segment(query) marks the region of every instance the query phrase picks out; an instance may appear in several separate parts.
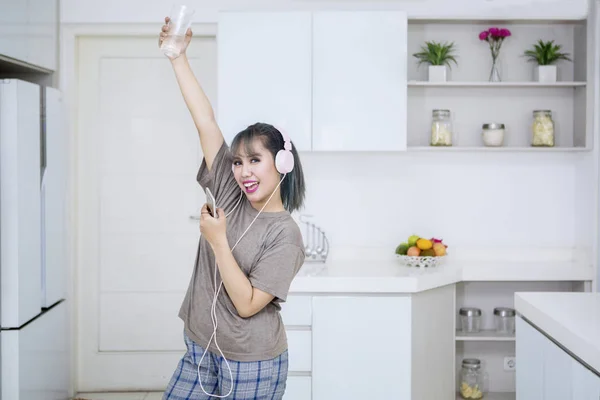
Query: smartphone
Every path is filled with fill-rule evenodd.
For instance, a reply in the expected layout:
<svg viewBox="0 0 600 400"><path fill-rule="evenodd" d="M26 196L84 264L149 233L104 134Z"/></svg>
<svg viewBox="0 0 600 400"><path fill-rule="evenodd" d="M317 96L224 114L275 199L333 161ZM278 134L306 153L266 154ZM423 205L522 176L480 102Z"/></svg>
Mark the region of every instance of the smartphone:
<svg viewBox="0 0 600 400"><path fill-rule="evenodd" d="M208 210L211 216L215 218L219 218L216 214L216 202L215 198L211 192L209 188L206 188L206 198L207 202Z"/></svg>

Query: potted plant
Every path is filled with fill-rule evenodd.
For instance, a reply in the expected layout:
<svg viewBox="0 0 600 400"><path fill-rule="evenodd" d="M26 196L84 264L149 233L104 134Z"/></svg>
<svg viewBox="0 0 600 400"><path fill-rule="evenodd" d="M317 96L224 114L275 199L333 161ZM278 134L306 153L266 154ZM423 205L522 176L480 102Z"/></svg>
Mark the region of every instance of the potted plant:
<svg viewBox="0 0 600 400"><path fill-rule="evenodd" d="M419 60L418 66L425 63L429 65L428 76L429 82L445 82L447 79L447 68L451 68L451 62L454 62L457 66L456 56L452 53L455 51L454 42L450 43L440 43L433 41L427 41L424 46L422 46L420 52L413 54L413 56Z"/></svg>
<svg viewBox="0 0 600 400"><path fill-rule="evenodd" d="M561 60L572 61L568 53L564 53L560 51L562 46L558 44L554 44L554 40L547 41L545 42L540 39L537 44L534 45L533 49L527 50L524 52L524 56L529 57L528 61L537 63L537 67L534 71L534 79L540 82L557 82L557 67L555 63Z"/></svg>

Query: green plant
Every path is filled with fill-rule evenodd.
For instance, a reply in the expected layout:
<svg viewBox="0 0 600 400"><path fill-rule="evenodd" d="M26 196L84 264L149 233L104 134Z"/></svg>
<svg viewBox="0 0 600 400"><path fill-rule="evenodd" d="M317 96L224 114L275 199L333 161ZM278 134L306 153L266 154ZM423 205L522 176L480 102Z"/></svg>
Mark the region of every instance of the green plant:
<svg viewBox="0 0 600 400"><path fill-rule="evenodd" d="M447 65L449 68L451 61L458 65L453 51L455 50L454 46L454 42L450 43L440 43L433 41L429 42L425 42L426 46L422 46L420 52L413 54L419 61L419 65L426 63L435 66Z"/></svg>
<svg viewBox="0 0 600 400"><path fill-rule="evenodd" d="M540 66L550 65L560 60L572 61L568 53L560 52L562 45L554 44L554 40L544 42L540 39L537 44L534 45L533 49L527 50L524 52L524 56L528 57L530 62L535 62Z"/></svg>

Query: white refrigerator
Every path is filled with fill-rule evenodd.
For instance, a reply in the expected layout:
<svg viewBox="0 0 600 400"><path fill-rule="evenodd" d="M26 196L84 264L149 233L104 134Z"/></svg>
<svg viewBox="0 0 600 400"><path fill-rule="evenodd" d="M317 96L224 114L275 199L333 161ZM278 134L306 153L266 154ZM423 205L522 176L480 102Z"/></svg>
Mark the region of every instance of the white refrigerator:
<svg viewBox="0 0 600 400"><path fill-rule="evenodd" d="M16 79L0 79L0 400L63 400L68 398L70 375L70 347L66 290L67 251L66 246L66 216L67 148L61 95L59 91Z"/></svg>

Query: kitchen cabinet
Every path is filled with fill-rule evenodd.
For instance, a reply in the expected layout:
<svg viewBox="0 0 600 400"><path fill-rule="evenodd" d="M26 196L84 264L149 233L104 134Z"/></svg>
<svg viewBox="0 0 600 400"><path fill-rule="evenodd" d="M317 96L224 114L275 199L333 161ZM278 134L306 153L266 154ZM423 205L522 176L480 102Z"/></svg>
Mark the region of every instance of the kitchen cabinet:
<svg viewBox="0 0 600 400"><path fill-rule="evenodd" d="M22 62L47 71L55 71L57 67L58 41L58 0L0 0L0 50L0 55Z"/></svg>
<svg viewBox="0 0 600 400"><path fill-rule="evenodd" d="M411 399L411 297L314 297L313 302L313 399L353 399L376 398ZM394 385L374 384L374 382L394 382Z"/></svg>
<svg viewBox="0 0 600 400"><path fill-rule="evenodd" d="M218 80L219 87L217 113L219 123L228 142L247 125L259 120L280 126L287 131L299 151L392 151L406 149L406 49L407 21L405 12L345 11L295 12L224 12L220 14L217 37L219 49Z"/></svg>
<svg viewBox="0 0 600 400"><path fill-rule="evenodd" d="M398 151L406 149L406 121L407 99L406 78L407 58L406 49L407 23L406 16L400 12L350 12L315 12L313 22L313 151Z"/></svg>
<svg viewBox="0 0 600 400"><path fill-rule="evenodd" d="M311 14L307 12L252 12L246 13L226 12L221 14L218 27L218 96L217 117L225 139L229 144L237 133L255 122L268 122L286 131L299 151L311 150Z"/></svg>
<svg viewBox="0 0 600 400"><path fill-rule="evenodd" d="M382 398L403 400L418 399L454 400L454 354L452 346L454 340L452 307L455 290L454 284L414 293L360 293L313 295L291 294L282 305L282 317L287 333L290 362L285 400L313 400ZM429 384L433 376L436 381L435 385Z"/></svg>
<svg viewBox="0 0 600 400"><path fill-rule="evenodd" d="M517 365L516 372L517 400L553 399L568 400L598 400L600 396L600 376L589 369L522 318L517 317L516 344Z"/></svg>

